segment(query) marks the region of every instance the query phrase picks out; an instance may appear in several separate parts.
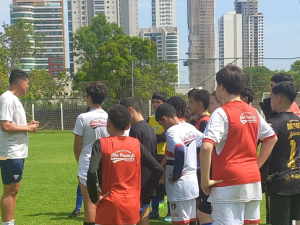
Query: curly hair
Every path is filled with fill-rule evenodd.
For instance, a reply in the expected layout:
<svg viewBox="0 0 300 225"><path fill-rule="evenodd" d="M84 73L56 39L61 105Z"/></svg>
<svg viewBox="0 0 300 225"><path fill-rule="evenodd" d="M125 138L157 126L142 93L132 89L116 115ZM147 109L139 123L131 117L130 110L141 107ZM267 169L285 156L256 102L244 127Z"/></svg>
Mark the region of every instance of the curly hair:
<svg viewBox="0 0 300 225"><path fill-rule="evenodd" d="M131 116L129 109L124 106L120 104L111 107L108 113L108 120L110 120L115 128L121 131L124 131L129 124L130 124Z"/></svg>
<svg viewBox="0 0 300 225"><path fill-rule="evenodd" d="M88 96L90 96L93 104L102 104L106 97L107 97L108 93L108 91L106 87L103 83L99 82L91 82L91 83L87 85L85 89L88 98Z"/></svg>
<svg viewBox="0 0 300 225"><path fill-rule="evenodd" d="M166 103L168 103L174 107L176 111L178 119L179 118L185 118L185 111L187 107L187 105L185 101L181 98L177 96L174 96L167 99Z"/></svg>
<svg viewBox="0 0 300 225"><path fill-rule="evenodd" d="M197 90L193 92L192 92L190 96L188 97L190 98L194 97L192 98L197 102L202 102L203 105L205 110L207 110L209 106L210 102L210 93L206 90Z"/></svg>

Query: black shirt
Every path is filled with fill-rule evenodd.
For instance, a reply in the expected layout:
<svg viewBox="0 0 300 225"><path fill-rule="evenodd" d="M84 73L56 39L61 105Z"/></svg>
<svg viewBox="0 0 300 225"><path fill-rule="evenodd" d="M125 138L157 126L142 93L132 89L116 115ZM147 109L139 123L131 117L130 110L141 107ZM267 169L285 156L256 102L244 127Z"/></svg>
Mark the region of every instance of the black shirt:
<svg viewBox="0 0 300 225"><path fill-rule="evenodd" d="M274 147L270 157L270 159L268 171L268 175L274 175L275 179L271 183L267 184L267 190L269 194L293 195L300 193L300 175L299 171L300 163L299 159L300 137L300 118L292 112L282 112L284 113L279 113L274 117L268 120L268 122L273 128L276 134L277 134L278 140Z"/></svg>
<svg viewBox="0 0 300 225"><path fill-rule="evenodd" d="M96 140L93 147L90 164L87 176L87 187L90 198L93 203L97 203L99 200L99 195L97 190L97 186L102 187L102 150L100 140ZM151 196L147 197L152 188L157 184L157 182L161 177L163 173L163 170L160 164L156 161L154 157L153 158L142 144L140 145L141 157L141 166L148 168L151 172L149 178L146 182L146 188L142 192L142 198L146 198L150 199Z"/></svg>
<svg viewBox="0 0 300 225"><path fill-rule="evenodd" d="M129 136L137 138L145 147L150 153L153 157L156 157L157 147L156 136L154 131L152 127L144 120L134 124L131 126ZM142 173L141 177L142 183L142 187L144 187L146 183L149 178L150 174L151 173L149 169L145 167L142 167Z"/></svg>

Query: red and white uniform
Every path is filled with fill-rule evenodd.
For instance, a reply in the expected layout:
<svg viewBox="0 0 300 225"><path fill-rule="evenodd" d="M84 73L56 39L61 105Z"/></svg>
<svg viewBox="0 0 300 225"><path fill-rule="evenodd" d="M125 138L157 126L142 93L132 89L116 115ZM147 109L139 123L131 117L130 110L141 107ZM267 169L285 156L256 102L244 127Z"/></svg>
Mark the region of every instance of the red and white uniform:
<svg viewBox="0 0 300 225"><path fill-rule="evenodd" d="M215 147L212 154L212 180L223 180L223 182L212 187L209 199L213 206L213 210L226 212L226 209L219 208L213 204L228 203L243 203L258 200L258 204L262 198L261 185L261 179L257 162L257 143L258 139L265 141L276 136L273 130L252 106L240 101L229 102L214 111L204 133L204 137L203 142L211 142ZM253 221L259 220L259 207L257 212L246 218L247 212L245 212L245 218L241 218L241 224L248 220ZM227 221L223 217L224 224L239 224L232 221ZM219 215L215 215L214 221L222 220Z"/></svg>
<svg viewBox="0 0 300 225"><path fill-rule="evenodd" d="M139 215L140 209L141 178L141 145L138 139L129 137L114 137L110 138L106 138L100 139L102 152L102 193L110 192L110 194L97 205L96 223L101 224L136 224L140 219Z"/></svg>
<svg viewBox="0 0 300 225"><path fill-rule="evenodd" d="M173 223L187 223L196 220L196 199L199 195L199 191L197 175L197 147L200 147L202 143L203 134L190 124L181 121L180 123L169 128L166 133L166 144L167 142L166 152L167 160L165 182L167 195L170 202L171 215ZM175 154L176 150L180 148L184 151L184 156L182 174L180 178L172 184L170 183L169 179L170 175L174 175Z"/></svg>

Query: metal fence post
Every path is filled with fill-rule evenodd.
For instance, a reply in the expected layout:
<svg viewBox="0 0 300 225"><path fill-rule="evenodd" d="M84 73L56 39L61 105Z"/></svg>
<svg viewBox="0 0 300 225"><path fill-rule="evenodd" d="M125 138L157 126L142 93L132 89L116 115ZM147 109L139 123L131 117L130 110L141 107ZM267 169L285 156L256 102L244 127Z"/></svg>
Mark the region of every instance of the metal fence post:
<svg viewBox="0 0 300 225"><path fill-rule="evenodd" d="M134 97L134 71L133 64L133 60L131 60L131 71L132 75L131 73L132 85L132 97Z"/></svg>
<svg viewBox="0 0 300 225"><path fill-rule="evenodd" d="M152 111L151 106L152 108L152 103L150 99L149 100L149 119L152 115Z"/></svg>
<svg viewBox="0 0 300 225"><path fill-rule="evenodd" d="M60 103L61 115L61 130L64 130L64 125L63 118L64 120L63 115L63 105L64 104Z"/></svg>
<svg viewBox="0 0 300 225"><path fill-rule="evenodd" d="M34 104L32 104L32 120L35 120L34 109Z"/></svg>

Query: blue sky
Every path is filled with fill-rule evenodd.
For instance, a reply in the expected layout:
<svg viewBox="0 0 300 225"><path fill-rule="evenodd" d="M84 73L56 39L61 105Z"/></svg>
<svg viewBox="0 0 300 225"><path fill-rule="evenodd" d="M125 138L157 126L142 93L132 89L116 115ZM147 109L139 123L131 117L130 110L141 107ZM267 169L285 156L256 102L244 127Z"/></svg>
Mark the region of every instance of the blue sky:
<svg viewBox="0 0 300 225"><path fill-rule="evenodd" d="M269 58L282 57L280 58L292 57L296 57L300 56L300 5L299 0L259 0L259 12L265 14L265 57ZM188 0L177 0L177 26L179 27L180 37L180 58L185 60L188 47L187 11L186 6ZM151 26L151 0L139 0L139 27L144 28ZM217 29L217 20L228 11L234 10L234 0L216 0L216 10L215 12L216 24ZM273 70L278 69L288 69L294 60L265 60L265 66ZM9 5L13 1L9 0L1 0L0 15L0 22L10 23L9 14ZM181 64L180 69L180 83L188 83L188 69ZM216 46L218 40L216 34ZM218 55L216 47L216 57Z"/></svg>

